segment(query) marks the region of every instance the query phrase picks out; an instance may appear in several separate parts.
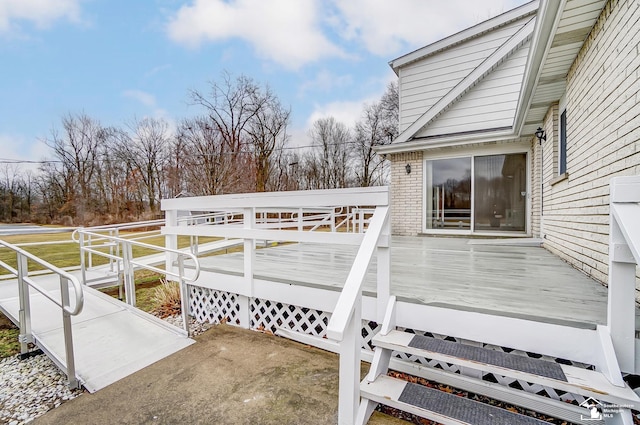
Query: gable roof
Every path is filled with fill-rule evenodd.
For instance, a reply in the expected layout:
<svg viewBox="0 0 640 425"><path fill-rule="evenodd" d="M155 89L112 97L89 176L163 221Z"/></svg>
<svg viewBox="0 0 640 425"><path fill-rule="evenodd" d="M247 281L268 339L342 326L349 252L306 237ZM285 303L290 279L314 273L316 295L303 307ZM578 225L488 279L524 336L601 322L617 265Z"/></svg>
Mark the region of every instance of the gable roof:
<svg viewBox="0 0 640 425"><path fill-rule="evenodd" d="M504 26L525 16L535 15L538 8L538 1L534 0L526 4L499 15L495 17L452 35L390 61L389 64L397 75L400 68L406 65L423 59L431 55L458 45L476 37Z"/></svg>
<svg viewBox="0 0 640 425"><path fill-rule="evenodd" d="M376 149L380 153L407 151L449 143L479 139L488 140L511 139L533 134L541 122L550 105L561 97L566 87L566 75L577 54L598 17L606 0L540 0L531 2L461 32L403 56L389 63L400 76L402 68L413 66L416 62L425 61L441 52L455 49L458 45L496 31L513 22L525 19L526 23L483 61L423 112L390 144ZM459 128L470 128L470 131L446 132L442 121L455 121L455 108L461 109L466 99L473 98L473 92L483 81L498 78L496 70L518 51L518 56L527 55L526 66L521 67L517 98L508 103L510 110L500 127L455 125Z"/></svg>

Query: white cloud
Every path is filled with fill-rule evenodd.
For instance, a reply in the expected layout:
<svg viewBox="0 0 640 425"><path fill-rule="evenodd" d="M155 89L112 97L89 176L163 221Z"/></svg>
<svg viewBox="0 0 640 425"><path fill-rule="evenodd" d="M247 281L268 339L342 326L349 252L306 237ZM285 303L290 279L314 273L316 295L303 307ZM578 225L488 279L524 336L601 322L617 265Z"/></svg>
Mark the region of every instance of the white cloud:
<svg viewBox="0 0 640 425"><path fill-rule="evenodd" d="M1 150L0 159L3 163L0 166L4 167L6 163L16 161L16 165L20 171L25 171L29 170L36 171L40 164L36 162L45 159L51 159L51 150L42 140L34 140L30 142L23 136L4 134L0 134L0 144Z"/></svg>
<svg viewBox="0 0 640 425"><path fill-rule="evenodd" d="M122 96L135 100L146 107L151 111L150 114L143 115L143 118L148 116L166 121L168 125L168 134L174 134L177 128L177 124L174 118L170 116L169 112L163 108L159 107L155 96L147 92L140 90L133 89L131 90L126 90L122 92Z"/></svg>
<svg viewBox="0 0 640 425"><path fill-rule="evenodd" d="M353 77L350 75L337 75L328 70L324 69L316 73L316 77L301 84L298 90L298 96L303 96L310 91L328 91L337 88L345 87L351 85L353 82Z"/></svg>
<svg viewBox="0 0 640 425"><path fill-rule="evenodd" d="M330 21L337 32L345 39L360 43L370 52L377 55L386 56L398 53L410 46L415 47L423 46L499 14L525 2L528 0L449 0L445 1L409 0L383 1L359 0L332 0L340 13Z"/></svg>
<svg viewBox="0 0 640 425"><path fill-rule="evenodd" d="M168 24L167 31L170 38L176 42L195 48L207 40L217 42L235 38L242 39L252 45L258 56L277 63L288 69L296 69L304 65L327 57L346 56L344 52L326 38L321 29L318 15L320 7L317 0L194 0L191 5L181 7Z"/></svg>
<svg viewBox="0 0 640 425"><path fill-rule="evenodd" d="M135 100L148 107L153 108L157 106L155 96L146 92L139 90L127 90L122 93L124 97L130 98Z"/></svg>
<svg viewBox="0 0 640 425"><path fill-rule="evenodd" d="M65 18L71 21L76 22L80 21L80 0L2 0L0 3L0 32L7 32L15 29L16 21L30 21L39 28L46 28L52 24L56 20Z"/></svg>
<svg viewBox="0 0 640 425"><path fill-rule="evenodd" d="M357 121L361 118L365 105L379 100L380 96L377 95L357 100L347 101L336 101L321 105L316 105L315 109L310 115L307 121L307 128L311 128L313 122L321 118L334 117L336 121L341 122L349 127L353 127Z"/></svg>

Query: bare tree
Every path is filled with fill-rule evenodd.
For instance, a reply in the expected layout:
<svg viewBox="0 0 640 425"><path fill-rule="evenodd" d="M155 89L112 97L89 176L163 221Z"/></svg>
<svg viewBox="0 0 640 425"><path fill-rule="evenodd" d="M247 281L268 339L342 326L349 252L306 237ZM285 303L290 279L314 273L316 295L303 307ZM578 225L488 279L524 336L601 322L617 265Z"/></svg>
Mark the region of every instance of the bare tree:
<svg viewBox="0 0 640 425"><path fill-rule="evenodd" d="M379 101L365 106L361 120L356 123L353 147L355 166L356 185L364 187L384 184L386 180L386 161L375 152L375 147L391 143L398 133L398 97L397 84L390 82L385 93Z"/></svg>
<svg viewBox="0 0 640 425"><path fill-rule="evenodd" d="M255 173L255 191L260 192L267 190L271 172L271 157L276 149L281 150L287 139L287 130L290 114L290 110L285 109L280 103L276 97L272 95L268 87L264 96L269 100L264 103L262 108L258 111L250 122L247 131L249 138L250 148L253 154Z"/></svg>
<svg viewBox="0 0 640 425"><path fill-rule="evenodd" d="M348 187L350 177L349 166L351 135L346 125L337 121L332 117L317 119L312 125L310 132L314 155L306 157L305 168L315 176L310 179L313 187L316 183L322 189Z"/></svg>
<svg viewBox="0 0 640 425"><path fill-rule="evenodd" d="M52 148L56 157L61 163L65 177L65 183L69 185L65 191L70 198L66 200L66 208L71 215L75 215L82 223L86 220L85 213L91 210L92 192L92 183L97 166L98 152L98 146L106 139L106 132L97 121L84 114L80 114L76 116L70 114L62 118L63 133L59 134L56 130L52 131L51 138L45 141Z"/></svg>
<svg viewBox="0 0 640 425"><path fill-rule="evenodd" d="M208 131L216 137L218 149L222 149L232 162L224 164L229 179L235 183L229 189L235 192L262 191L267 189L270 173L271 163L270 159L274 151L286 142L286 130L289 122L290 110L284 108L278 99L268 86L264 87L244 75L234 78L229 73L224 73L222 83L212 82L208 95L193 89L189 94L193 103L202 106L206 110Z"/></svg>
<svg viewBox="0 0 640 425"><path fill-rule="evenodd" d="M151 214L157 211L157 202L161 198L162 182L162 172L168 159L168 151L170 139L169 125L167 120L147 117L141 120L136 120L129 125L130 133L127 138L121 138L121 143L119 149L124 155L124 159L128 162L131 170L139 175L142 184L144 188L144 199L148 203Z"/></svg>

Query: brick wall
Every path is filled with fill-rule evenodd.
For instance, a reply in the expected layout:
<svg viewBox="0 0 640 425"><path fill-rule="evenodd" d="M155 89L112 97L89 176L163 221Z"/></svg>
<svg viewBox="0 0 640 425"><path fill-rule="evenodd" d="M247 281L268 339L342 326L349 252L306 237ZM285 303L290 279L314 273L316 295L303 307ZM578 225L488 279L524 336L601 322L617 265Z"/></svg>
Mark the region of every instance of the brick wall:
<svg viewBox="0 0 640 425"><path fill-rule="evenodd" d="M392 234L407 236L416 235L422 231L422 202L423 192L422 188L423 178L423 152L410 152L408 153L399 153L390 155L391 168L391 188ZM405 168L407 164L411 164L411 173L407 174Z"/></svg>
<svg viewBox="0 0 640 425"><path fill-rule="evenodd" d="M601 282L606 283L608 272L609 182L613 176L640 174L640 43L640 2L633 0L610 0L607 4L569 72L566 95L567 109L567 179L554 182L557 172L557 104L551 108L545 121L546 134L551 135L544 145L544 191L543 228L546 238L545 247Z"/></svg>

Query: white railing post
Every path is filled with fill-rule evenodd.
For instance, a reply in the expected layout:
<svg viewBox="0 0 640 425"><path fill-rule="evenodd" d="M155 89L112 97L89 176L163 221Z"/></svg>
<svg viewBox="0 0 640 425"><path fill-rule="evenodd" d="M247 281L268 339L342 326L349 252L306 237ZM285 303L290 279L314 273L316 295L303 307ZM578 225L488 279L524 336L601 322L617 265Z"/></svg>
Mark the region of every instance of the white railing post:
<svg viewBox="0 0 640 425"><path fill-rule="evenodd" d="M181 298L181 312L183 323L183 328L189 337L189 301L188 303L189 296L187 283L185 282L184 275L184 260L182 255L178 255L179 286Z"/></svg>
<svg viewBox="0 0 640 425"><path fill-rule="evenodd" d="M391 268L391 252L390 248L391 240L390 219L388 215L387 216L378 242L377 251L377 323L383 323L384 318L390 296Z"/></svg>
<svg viewBox="0 0 640 425"><path fill-rule="evenodd" d="M304 209L300 208L298 210L298 231L303 231L303 210Z"/></svg>
<svg viewBox="0 0 640 425"><path fill-rule="evenodd" d="M177 217L178 210L173 209L165 211L165 226L170 227L174 227L178 226L178 215ZM165 247L174 250L178 249L178 236L174 234L167 234L165 237ZM174 264L177 259L177 257L175 253L168 251L166 254L166 259L165 270L169 271L172 270Z"/></svg>
<svg viewBox="0 0 640 425"><path fill-rule="evenodd" d="M619 366L621 371L631 373L639 372L636 368L635 335L635 295L637 252L640 247L640 228L637 215L637 205L640 200L640 177L618 177L611 180L610 211L608 297L607 324ZM635 211L626 208L636 206ZM630 241L636 246L629 246Z"/></svg>
<svg viewBox="0 0 640 425"><path fill-rule="evenodd" d="M29 349L29 344L33 342L33 339L31 331L31 322L30 305L29 288L25 279L28 278L28 267L27 258L18 252L17 257L18 285L20 310L19 311L19 338L21 354L26 354Z"/></svg>
<svg viewBox="0 0 640 425"><path fill-rule="evenodd" d="M80 228L78 232L79 238L80 261L82 280L82 284L86 285L86 264L85 260L84 241L84 234Z"/></svg>
<svg viewBox="0 0 640 425"><path fill-rule="evenodd" d="M89 251L88 256L88 267L91 268L92 268L92 253L93 252ZM92 246L91 237L91 235L88 235L88 239L87 242L90 248Z"/></svg>
<svg viewBox="0 0 640 425"><path fill-rule="evenodd" d="M136 303L135 284L134 266L131 261L133 260L132 247L130 243L123 241L123 263L124 277L125 295L127 304L135 307Z"/></svg>
<svg viewBox="0 0 640 425"><path fill-rule="evenodd" d="M110 272L114 272L114 266L115 260L111 258L109 258L109 270ZM110 244L109 249L109 254L111 255L115 255L114 250L114 246L111 242ZM113 237L113 235L114 229L109 229L109 236L112 237Z"/></svg>
<svg viewBox="0 0 640 425"><path fill-rule="evenodd" d="M246 296L239 296L240 312L240 326L249 329L251 324L250 319L250 301L253 294L253 282L255 262L255 253L256 241L252 238L245 238L243 247L244 251L244 263L243 267L245 284L245 290ZM251 207L243 210L243 225L244 229L251 229L255 228L256 222L256 209Z"/></svg>
<svg viewBox="0 0 640 425"><path fill-rule="evenodd" d="M61 275L60 278L60 284L61 298L64 342L65 346L66 370L69 388L79 388L79 384L75 372L75 360L74 356L72 332L71 321L71 315L68 311L70 307L69 294L69 283L67 278Z"/></svg>
<svg viewBox="0 0 640 425"><path fill-rule="evenodd" d="M330 221L331 219L331 226L330 224L331 230L331 232L336 232L336 215L335 208L332 208L331 212L331 216Z"/></svg>
<svg viewBox="0 0 640 425"><path fill-rule="evenodd" d="M346 326L343 339L340 343L339 376L339 399L338 422L341 425L349 425L354 424L359 405L360 397L359 385L360 383L360 367L362 319L362 295L360 292L356 299L351 318Z"/></svg>

